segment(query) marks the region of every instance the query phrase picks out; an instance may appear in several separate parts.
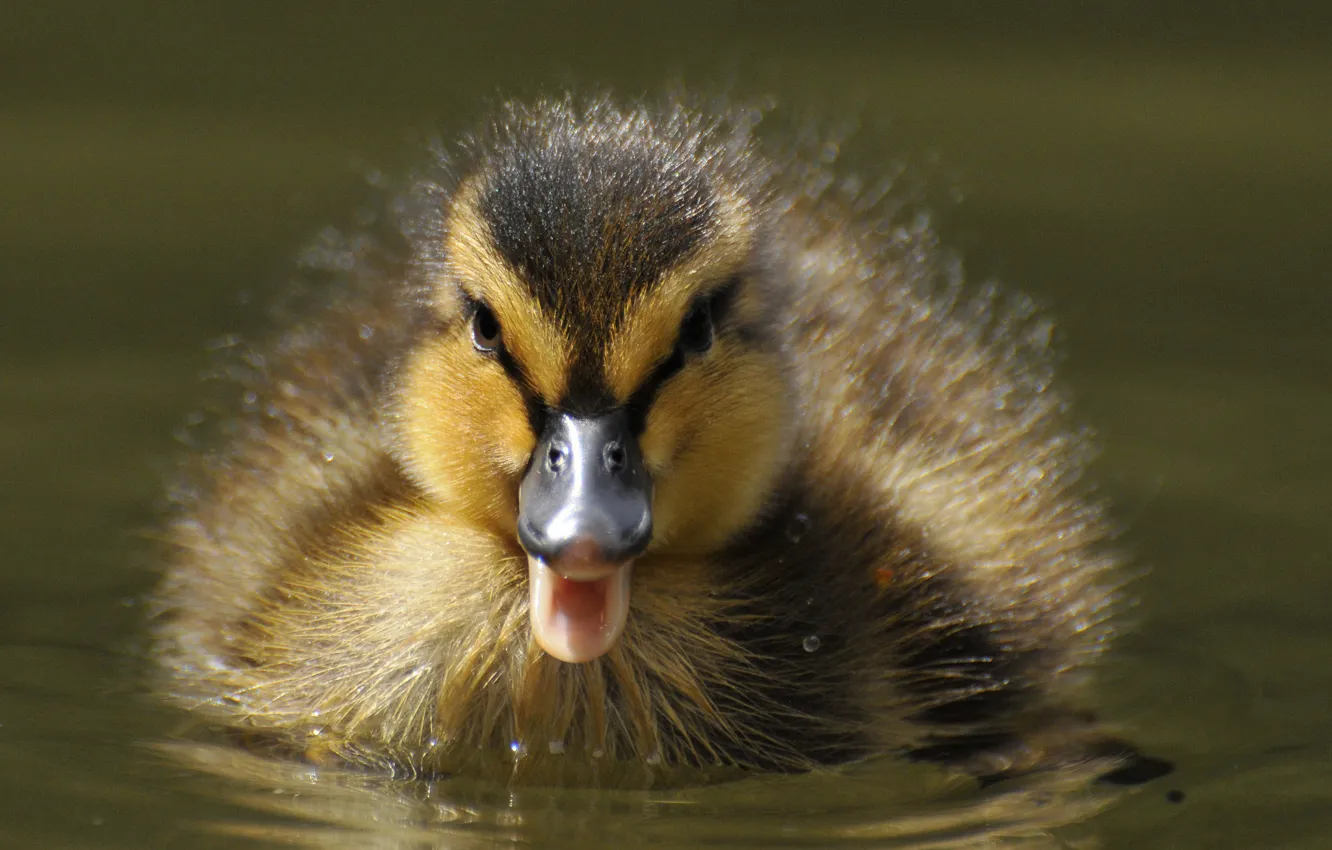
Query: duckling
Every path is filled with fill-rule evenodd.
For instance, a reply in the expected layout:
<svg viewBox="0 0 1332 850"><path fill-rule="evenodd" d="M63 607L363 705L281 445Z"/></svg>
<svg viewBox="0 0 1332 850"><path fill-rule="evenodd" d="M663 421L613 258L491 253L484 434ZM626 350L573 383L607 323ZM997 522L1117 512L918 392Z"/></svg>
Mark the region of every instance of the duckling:
<svg viewBox="0 0 1332 850"><path fill-rule="evenodd" d="M895 752L993 777L1132 750L1105 736L1084 705L1089 668L1107 643L1120 587L1102 508L1086 496L1084 438L1065 424L1064 401L1050 386L1047 325L989 295L961 298L927 228L891 228L818 191L821 170L760 153L749 119L680 105L621 107L609 100L554 99L510 106L412 193L405 249L361 250L343 292L267 349L253 351L243 390L251 408L174 492L167 570L157 595L156 650L164 696L243 740L320 762L375 766L410 775L496 772L514 781L614 782L625 766L655 771L797 771Z"/></svg>

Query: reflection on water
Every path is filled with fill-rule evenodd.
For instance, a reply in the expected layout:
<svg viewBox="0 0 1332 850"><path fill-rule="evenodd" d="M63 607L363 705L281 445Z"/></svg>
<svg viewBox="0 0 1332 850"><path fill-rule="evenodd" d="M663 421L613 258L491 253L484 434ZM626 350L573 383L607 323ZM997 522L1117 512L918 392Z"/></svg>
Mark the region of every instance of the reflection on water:
<svg viewBox="0 0 1332 850"><path fill-rule="evenodd" d="M466 848L534 842L544 847L584 847L590 834L603 846L825 847L832 845L961 850L968 847L1057 847L1051 829L1083 820L1112 802L1112 792L1089 785L1102 766L1036 776L975 793L973 784L932 771L879 762L845 770L797 777L764 777L704 789L645 793L533 788L514 789L463 780L405 782L331 769L300 766L213 744L177 744L160 747L163 755L232 782L223 793L255 813L251 819L195 824L200 830L308 847Z"/></svg>
<svg viewBox="0 0 1332 850"><path fill-rule="evenodd" d="M1210 12L1128 1L1105 13L1072 3L906 11L891 3L826 9L806 3L704 4L448 4L279 10L228 4L10 4L0 36L8 74L0 75L0 506L0 845L22 848L280 845L453 847L527 840L564 844L966 846L1321 848L1332 844L1332 696L1327 519L1332 502L1332 346L1328 346L1332 108L1326 16L1319 3L1246 17L1234 3ZM463 783L406 784L270 762L206 747L176 746L168 757L144 744L174 739L176 721L140 694L140 600L154 576L139 529L151 527L171 432L198 400L205 339L262 327L261 303L284 284L293 255L325 224L350 221L358 201L358 160L397 169L409 127L458 132L492 92L557 87L572 78L634 93L679 73L694 85L735 78L741 91L837 118L856 113L865 129L844 147L850 165L879 176L896 156L928 163L944 188L962 187L965 201L941 207L945 240L960 249L975 280L994 274L1051 306L1070 356L1064 376L1107 450L1099 472L1127 524L1125 545L1150 572L1135 583L1138 627L1118 644L1102 675L1103 713L1148 750L1177 761L1178 775L1126 796L1067 775L979 791L922 768L890 764L667 793L520 792Z"/></svg>

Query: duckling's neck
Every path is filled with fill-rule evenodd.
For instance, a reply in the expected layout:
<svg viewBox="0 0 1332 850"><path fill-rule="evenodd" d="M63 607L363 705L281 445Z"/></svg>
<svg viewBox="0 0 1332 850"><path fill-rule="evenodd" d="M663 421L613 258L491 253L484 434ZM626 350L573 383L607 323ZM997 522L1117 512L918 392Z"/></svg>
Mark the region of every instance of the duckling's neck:
<svg viewBox="0 0 1332 850"><path fill-rule="evenodd" d="M782 766L807 766L785 745L769 741L772 727L801 710L781 703L792 694L772 687L770 670L762 669L746 639L761 620L788 619L756 594L752 577L728 551L686 555L649 553L635 561L630 615L622 638L602 657L579 665L561 662L543 652L531 637L524 559L517 546L439 508L420 503L389 532L400 541L401 561L392 587L448 587L407 603L395 631L434 632L433 648L412 669L429 669L432 712L418 718L420 732L408 728L363 730L378 739L425 737L429 746L408 756L426 773L476 770L490 759L490 771L508 768L520 780L591 779L624 763L714 767L767 761ZM771 506L748 533L777 539L766 551L777 552L799 540L804 516L787 500ZM407 724L386 692L378 723ZM402 687L385 677L369 684L371 691ZM359 719L348 718L354 738Z"/></svg>

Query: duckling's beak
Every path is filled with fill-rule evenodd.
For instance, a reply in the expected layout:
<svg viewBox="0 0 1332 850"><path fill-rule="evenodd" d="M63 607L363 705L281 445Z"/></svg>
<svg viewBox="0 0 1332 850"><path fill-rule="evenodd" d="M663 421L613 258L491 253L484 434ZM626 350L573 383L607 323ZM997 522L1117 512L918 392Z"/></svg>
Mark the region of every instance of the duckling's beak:
<svg viewBox="0 0 1332 850"><path fill-rule="evenodd" d="M627 622L632 559L646 548L652 536L651 481L625 411L618 409L598 416L582 417L566 413L552 414L535 450L519 490L518 539L529 555L530 611L534 638L546 652L562 661L575 663L593 660L611 649Z"/></svg>

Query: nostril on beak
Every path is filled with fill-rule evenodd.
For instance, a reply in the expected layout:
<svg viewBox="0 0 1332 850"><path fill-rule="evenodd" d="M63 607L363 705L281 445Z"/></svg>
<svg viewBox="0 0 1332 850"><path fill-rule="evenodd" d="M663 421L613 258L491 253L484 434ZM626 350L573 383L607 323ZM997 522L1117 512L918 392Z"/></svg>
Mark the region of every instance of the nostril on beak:
<svg viewBox="0 0 1332 850"><path fill-rule="evenodd" d="M618 410L596 417L581 417L563 412L549 422L519 488L518 541L530 555L554 565L574 563L623 564L644 550L652 538L652 483L623 410Z"/></svg>
<svg viewBox="0 0 1332 850"><path fill-rule="evenodd" d="M546 456L546 465L548 470L555 473L560 472L565 466L567 462L567 453L561 445L552 443L548 449Z"/></svg>
<svg viewBox="0 0 1332 850"><path fill-rule="evenodd" d="M608 444L603 451L603 457L607 469L612 472L618 472L624 469L627 463L627 454L625 448L617 441Z"/></svg>

